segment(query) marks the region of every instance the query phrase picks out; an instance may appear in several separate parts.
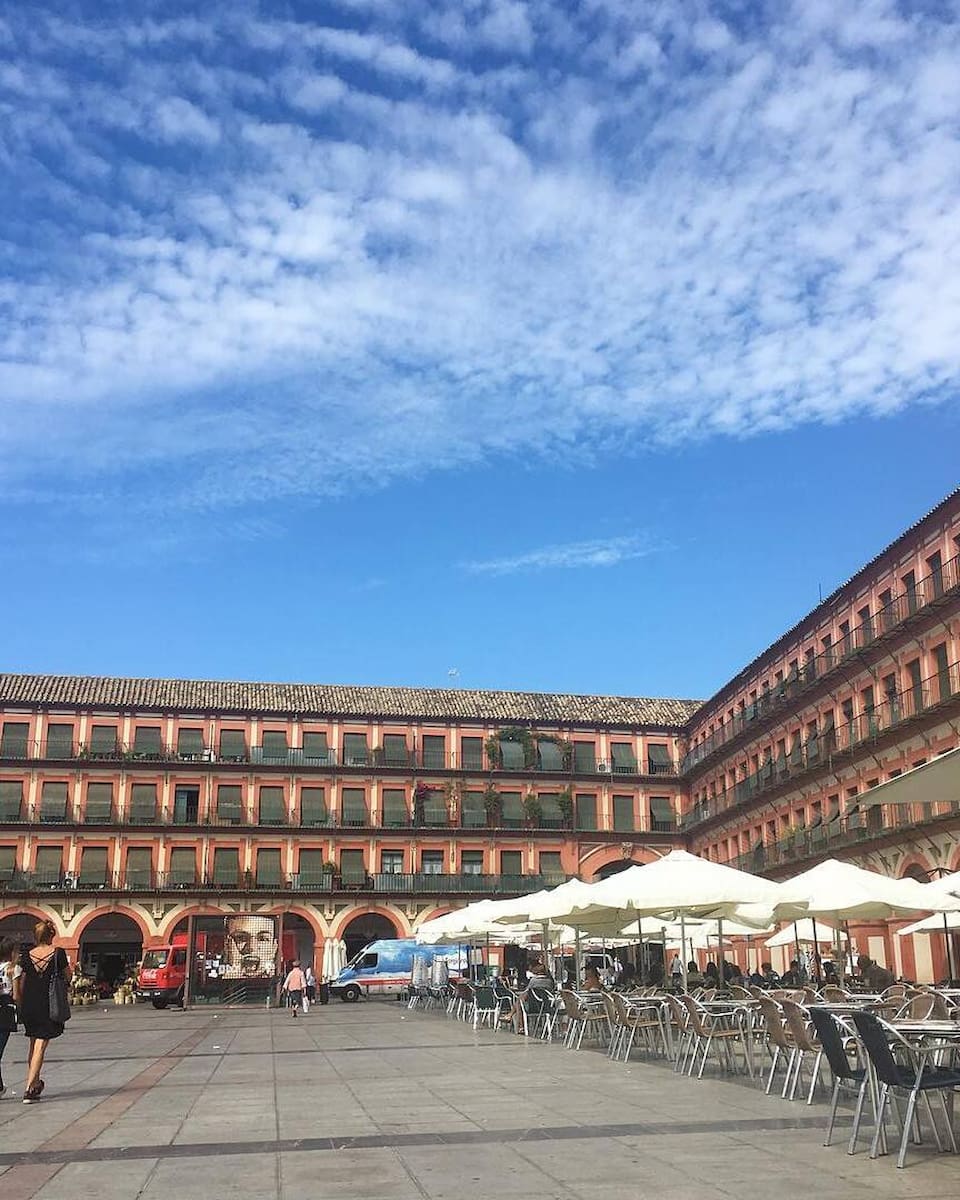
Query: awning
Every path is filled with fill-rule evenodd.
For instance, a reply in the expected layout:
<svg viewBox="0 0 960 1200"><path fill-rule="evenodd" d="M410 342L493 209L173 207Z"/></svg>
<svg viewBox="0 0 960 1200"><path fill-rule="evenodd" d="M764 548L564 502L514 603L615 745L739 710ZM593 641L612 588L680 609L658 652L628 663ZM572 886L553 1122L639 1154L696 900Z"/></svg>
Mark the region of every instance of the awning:
<svg viewBox="0 0 960 1200"><path fill-rule="evenodd" d="M556 743L541 738L538 743L542 771L561 771L563 767L561 752Z"/></svg>
<svg viewBox="0 0 960 1200"><path fill-rule="evenodd" d="M858 799L861 808L882 804L900 804L909 803L930 804L940 802L960 803L960 749L954 749L936 758L860 795Z"/></svg>
<svg viewBox="0 0 960 1200"><path fill-rule="evenodd" d="M526 767L523 744L501 738L500 747L503 768L507 770L522 770Z"/></svg>

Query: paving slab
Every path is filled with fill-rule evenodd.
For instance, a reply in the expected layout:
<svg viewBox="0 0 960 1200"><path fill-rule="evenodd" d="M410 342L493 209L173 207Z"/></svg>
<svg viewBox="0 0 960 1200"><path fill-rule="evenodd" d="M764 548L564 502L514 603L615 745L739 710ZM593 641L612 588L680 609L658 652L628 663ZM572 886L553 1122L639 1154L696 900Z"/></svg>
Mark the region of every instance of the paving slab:
<svg viewBox="0 0 960 1200"><path fill-rule="evenodd" d="M870 1161L865 1148L853 1158L846 1154L849 1106L830 1149L821 1146L826 1115L825 1094L812 1106L771 1096L745 1077L691 1079L677 1075L661 1060L637 1058L624 1067L593 1047L578 1052L452 1021L440 1013L412 1013L390 1001L320 1007L295 1022L281 1011L198 1009L188 1012L137 1007L79 1010L49 1054L44 1099L35 1107L20 1104L25 1039L13 1039L4 1060L9 1095L0 1100L0 1191L6 1200L135 1200L227 1200L231 1198L355 1200L484 1200L503 1194L513 1200L654 1200L741 1200L769 1180L780 1200L817 1196L818 1200L955 1200L960 1193L960 1157L937 1154L932 1146L911 1147L906 1171L896 1171L891 1157Z"/></svg>

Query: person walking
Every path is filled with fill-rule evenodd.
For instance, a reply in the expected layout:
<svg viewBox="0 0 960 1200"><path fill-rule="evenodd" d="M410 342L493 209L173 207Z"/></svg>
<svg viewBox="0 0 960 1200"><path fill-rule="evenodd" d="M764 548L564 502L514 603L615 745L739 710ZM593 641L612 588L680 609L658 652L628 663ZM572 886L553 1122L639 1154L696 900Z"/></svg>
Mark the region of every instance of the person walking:
<svg viewBox="0 0 960 1200"><path fill-rule="evenodd" d="M20 961L14 970L14 997L29 1044L26 1082L22 1103L31 1104L39 1100L45 1086L41 1074L48 1042L63 1035L64 1023L52 1018L50 1008L51 983L58 975L66 984L71 979L71 971L65 950L53 946L56 930L52 922L47 918L34 926L35 945L30 948L21 948Z"/></svg>
<svg viewBox="0 0 960 1200"><path fill-rule="evenodd" d="M312 964L308 963L304 972L305 980L304 1012L308 1012L310 1005L314 1003L316 998L316 978Z"/></svg>
<svg viewBox="0 0 960 1200"><path fill-rule="evenodd" d="M17 1013L13 996L16 944L11 938L0 938L0 1097L4 1096L5 1088L2 1075L2 1059L10 1034L16 1031L17 1023Z"/></svg>
<svg viewBox="0 0 960 1200"><path fill-rule="evenodd" d="M287 995L292 1009L292 1015L295 1019L304 1001L306 985L306 978L298 960L294 960L293 964L284 981L283 988Z"/></svg>

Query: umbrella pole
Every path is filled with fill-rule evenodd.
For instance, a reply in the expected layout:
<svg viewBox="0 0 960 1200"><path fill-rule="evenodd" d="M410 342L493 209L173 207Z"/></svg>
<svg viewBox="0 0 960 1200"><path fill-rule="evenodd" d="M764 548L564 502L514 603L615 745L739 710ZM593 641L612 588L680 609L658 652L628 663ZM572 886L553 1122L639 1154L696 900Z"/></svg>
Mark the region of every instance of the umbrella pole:
<svg viewBox="0 0 960 1200"><path fill-rule="evenodd" d="M643 945L642 918L638 918L638 935L637 964L637 978L643 983L642 960L643 962Z"/></svg>
<svg viewBox="0 0 960 1200"><path fill-rule="evenodd" d="M842 982L845 982L848 964L851 954L851 944L849 932L849 922L845 920L843 923L843 932L846 940L843 949L843 967L841 973Z"/></svg>
<svg viewBox="0 0 960 1200"><path fill-rule="evenodd" d="M811 917L813 941L813 947L814 961L816 981L819 987L822 983L821 967L815 917Z"/></svg>
<svg viewBox="0 0 960 1200"><path fill-rule="evenodd" d="M954 977L954 971L952 950L951 935L948 924L948 918L946 912L943 915L944 931L946 944L946 948L948 971L948 982L952 984Z"/></svg>
<svg viewBox="0 0 960 1200"><path fill-rule="evenodd" d="M795 939L795 947L796 959L799 969L801 965L801 955L798 926L795 920L793 924Z"/></svg>
<svg viewBox="0 0 960 1200"><path fill-rule="evenodd" d="M582 960L580 938L580 931L578 927L575 930L575 979L574 988L579 987L582 973Z"/></svg>
<svg viewBox="0 0 960 1200"><path fill-rule="evenodd" d="M727 985L724 968L725 964L723 949L723 918L719 916L717 921L718 937L718 957L719 983L721 990L726 989Z"/></svg>
<svg viewBox="0 0 960 1200"><path fill-rule="evenodd" d="M683 990L685 995L688 991L688 981L687 960L684 912L681 910L680 914L681 936L681 959Z"/></svg>

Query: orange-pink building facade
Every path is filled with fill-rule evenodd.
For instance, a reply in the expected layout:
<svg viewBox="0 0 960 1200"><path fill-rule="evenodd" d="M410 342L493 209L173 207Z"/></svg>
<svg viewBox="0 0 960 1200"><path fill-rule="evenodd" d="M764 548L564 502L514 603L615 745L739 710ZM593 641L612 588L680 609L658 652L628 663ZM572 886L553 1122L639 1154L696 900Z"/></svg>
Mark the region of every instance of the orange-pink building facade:
<svg viewBox="0 0 960 1200"><path fill-rule="evenodd" d="M121 946L128 958L168 939L190 913L275 912L298 931L302 953L318 956L328 937L346 937L352 949L373 936L410 935L422 921L466 900L533 889L574 875L590 880L678 845L756 872L785 876L833 854L897 875L960 869L960 788L925 806L870 803L873 788L960 745L960 490L929 513L707 701L436 690L0 675L0 931L22 932L38 914L52 917L67 948L93 956ZM943 938L896 938L879 926L858 930L860 948L910 976L944 975Z"/></svg>

